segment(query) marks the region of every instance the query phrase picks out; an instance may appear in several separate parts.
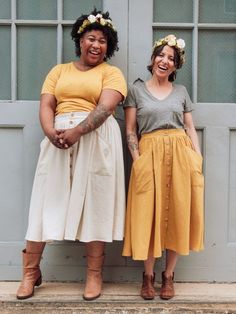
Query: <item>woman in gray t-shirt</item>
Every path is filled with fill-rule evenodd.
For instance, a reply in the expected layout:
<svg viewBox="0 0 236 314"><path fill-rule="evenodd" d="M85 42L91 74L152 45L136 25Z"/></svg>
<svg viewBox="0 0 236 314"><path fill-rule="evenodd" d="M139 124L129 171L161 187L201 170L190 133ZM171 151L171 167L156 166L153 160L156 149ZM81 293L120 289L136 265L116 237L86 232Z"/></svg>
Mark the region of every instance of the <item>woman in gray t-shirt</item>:
<svg viewBox="0 0 236 314"><path fill-rule="evenodd" d="M151 80L144 82L138 78L131 87L124 105L126 121L126 129L128 146L133 159L128 196L126 222L125 239L123 251L123 256L131 256L135 260L144 260L143 282L141 292L141 296L145 299L153 299L155 295L154 284L155 275L154 270L155 259L162 256L162 252L166 249L166 267L162 274L162 284L160 295L161 299L171 299L175 294L173 285L174 271L177 261L178 255L188 255L190 250L198 251L203 249L203 195L204 179L202 173L202 158L197 135L192 118L192 103L186 89L183 85L173 84L176 76L176 70L180 68L184 62L184 48L185 44L182 39L178 39L172 34L155 42L151 59L151 63L148 68L152 74Z"/></svg>

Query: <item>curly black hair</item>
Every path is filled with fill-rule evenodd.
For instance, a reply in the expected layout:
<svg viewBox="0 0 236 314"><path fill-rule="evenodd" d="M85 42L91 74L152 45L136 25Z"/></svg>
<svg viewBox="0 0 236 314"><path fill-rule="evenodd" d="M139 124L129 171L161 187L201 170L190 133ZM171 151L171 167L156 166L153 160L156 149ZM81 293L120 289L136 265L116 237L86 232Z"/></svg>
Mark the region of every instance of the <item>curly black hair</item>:
<svg viewBox="0 0 236 314"><path fill-rule="evenodd" d="M147 66L147 68L152 74L153 68L154 59L156 58L156 56L160 55L163 49L166 45L167 44L164 44L157 47L155 47L152 53L151 58L151 64ZM173 47L172 47L174 50L174 64L176 68L176 69L180 69L182 66L182 64L180 52L177 48ZM176 79L176 75L177 75L176 71L174 71L169 75L168 79L171 83L172 82Z"/></svg>
<svg viewBox="0 0 236 314"><path fill-rule="evenodd" d="M118 42L118 38L117 31L107 25L101 25L100 23L96 22L87 25L81 33L78 33L79 28L81 27L83 23L88 17L91 14L95 16L100 13L104 19L111 19L109 16L109 12L101 13L103 12L99 11L95 8L90 14L86 15L81 15L72 26L71 36L75 43L75 51L77 56L80 56L81 54L80 44L80 40L86 32L93 30L98 30L102 31L104 35L107 39L107 49L106 56L105 60L110 58L114 55L115 51L119 51Z"/></svg>

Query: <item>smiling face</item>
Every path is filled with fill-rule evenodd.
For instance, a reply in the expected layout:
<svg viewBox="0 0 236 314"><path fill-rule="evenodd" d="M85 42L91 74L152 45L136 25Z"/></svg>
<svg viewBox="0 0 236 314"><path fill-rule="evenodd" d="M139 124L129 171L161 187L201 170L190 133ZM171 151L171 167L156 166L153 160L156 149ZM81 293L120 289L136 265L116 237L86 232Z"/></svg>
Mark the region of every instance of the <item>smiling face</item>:
<svg viewBox="0 0 236 314"><path fill-rule="evenodd" d="M92 30L90 31L84 33L84 34L80 40L81 53L80 60L86 65L91 66L95 66L103 62L107 51L107 39L101 30Z"/></svg>
<svg viewBox="0 0 236 314"><path fill-rule="evenodd" d="M168 80L169 75L176 70L175 61L174 49L171 47L167 45L166 44L163 48L153 60L152 74L157 76L160 79L166 79Z"/></svg>

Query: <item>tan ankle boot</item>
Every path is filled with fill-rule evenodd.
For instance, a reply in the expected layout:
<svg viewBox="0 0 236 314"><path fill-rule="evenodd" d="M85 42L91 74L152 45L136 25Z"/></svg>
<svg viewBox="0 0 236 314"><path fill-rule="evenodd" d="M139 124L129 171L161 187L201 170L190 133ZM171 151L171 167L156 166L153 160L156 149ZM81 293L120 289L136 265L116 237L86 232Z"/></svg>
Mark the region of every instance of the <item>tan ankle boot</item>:
<svg viewBox="0 0 236 314"><path fill-rule="evenodd" d="M23 279L18 289L16 298L21 300L29 298L33 296L34 292L34 288L35 286L39 286L42 282L41 272L39 266L39 265L41 258L42 253L27 253L26 250L22 250L23 256Z"/></svg>
<svg viewBox="0 0 236 314"><path fill-rule="evenodd" d="M160 294L160 298L166 300L173 298L175 294L174 285L174 281L173 283L174 277L174 272L172 276L167 277L165 276L165 272L162 272L162 284Z"/></svg>
<svg viewBox="0 0 236 314"><path fill-rule="evenodd" d="M155 273L152 275L146 275L144 272L143 275L143 281L140 295L141 295L142 298L146 300L150 300L154 299L155 295L154 283L155 277Z"/></svg>
<svg viewBox="0 0 236 314"><path fill-rule="evenodd" d="M104 253L102 256L96 257L91 256L87 255L87 275L85 289L83 296L84 300L91 301L97 298L101 295L102 285L103 280L102 279L102 270L104 259Z"/></svg>

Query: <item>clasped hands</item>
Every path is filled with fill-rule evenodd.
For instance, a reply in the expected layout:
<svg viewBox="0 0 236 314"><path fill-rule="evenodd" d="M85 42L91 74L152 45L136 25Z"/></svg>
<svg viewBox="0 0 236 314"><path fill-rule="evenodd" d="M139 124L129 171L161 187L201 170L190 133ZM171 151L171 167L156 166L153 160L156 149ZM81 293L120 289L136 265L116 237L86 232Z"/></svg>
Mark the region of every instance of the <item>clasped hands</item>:
<svg viewBox="0 0 236 314"><path fill-rule="evenodd" d="M67 149L77 142L79 142L81 135L77 127L69 129L55 129L51 130L50 134L46 134L53 145L60 149Z"/></svg>

